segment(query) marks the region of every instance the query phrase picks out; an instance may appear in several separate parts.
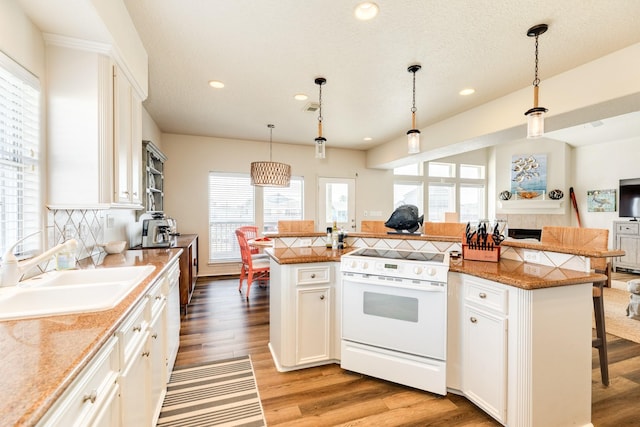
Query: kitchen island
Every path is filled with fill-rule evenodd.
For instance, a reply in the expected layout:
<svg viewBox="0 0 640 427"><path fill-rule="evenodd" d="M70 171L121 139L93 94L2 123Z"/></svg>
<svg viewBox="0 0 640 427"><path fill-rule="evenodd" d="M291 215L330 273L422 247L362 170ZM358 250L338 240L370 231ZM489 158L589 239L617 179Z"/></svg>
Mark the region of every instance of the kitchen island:
<svg viewBox="0 0 640 427"><path fill-rule="evenodd" d="M510 426L591 426L591 385L592 283L605 280L606 276L589 271L589 257L619 256L618 251L599 251L543 245L535 242L505 241L500 262L470 261L452 257L449 267L447 310L447 391L465 396L501 423ZM322 234L303 236L275 236L274 248L266 251L272 258L271 302L272 318L270 347L278 369L285 371L328 363L340 363L339 345L342 310L339 253L320 247L299 247L300 241L324 243ZM453 237L349 234L347 251L361 246L440 251L460 250L460 239ZM540 252L539 263L524 262L525 251ZM301 308L304 303L314 308L307 310Z"/></svg>
<svg viewBox="0 0 640 427"><path fill-rule="evenodd" d="M0 347L3 352L3 362L0 368L0 418L3 426L35 426L47 414L104 346L117 345L113 340L117 330L127 318L133 308L140 305L149 290L160 277L168 272L169 267L176 264L182 249L150 249L129 251L119 254L105 256L96 268L102 268L151 265L155 267L154 271L128 294L122 302L112 309L104 311L5 321L0 322ZM141 395L144 400L148 397Z"/></svg>

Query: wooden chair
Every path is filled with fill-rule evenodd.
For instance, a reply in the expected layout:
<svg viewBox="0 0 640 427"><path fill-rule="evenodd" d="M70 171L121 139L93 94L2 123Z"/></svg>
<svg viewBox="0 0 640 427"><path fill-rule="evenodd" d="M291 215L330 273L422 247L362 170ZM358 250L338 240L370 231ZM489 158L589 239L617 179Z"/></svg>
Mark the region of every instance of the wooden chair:
<svg viewBox="0 0 640 427"><path fill-rule="evenodd" d="M251 286L254 281L258 281L266 284L269 280L270 266L270 262L268 258L254 258L251 253L251 249L243 232L239 228L235 232L239 243L242 262L238 289L241 294L244 279L247 278L247 284L246 299L249 299L249 297Z"/></svg>
<svg viewBox="0 0 640 427"><path fill-rule="evenodd" d="M307 232L314 232L315 225L313 220L278 220L278 233L284 233Z"/></svg>
<svg viewBox="0 0 640 427"><path fill-rule="evenodd" d="M607 275L607 280L593 283L593 300L596 336L592 341L592 347L598 349L602 382L605 386L609 385L608 361L604 306L604 299L603 286L611 287L611 263L605 258L590 258L590 265L595 272ZM586 228L546 226L542 228L541 243L604 250L608 249L608 229L594 229Z"/></svg>
<svg viewBox="0 0 640 427"><path fill-rule="evenodd" d="M462 237L465 231L466 223L452 222L425 222L423 226L423 234L433 236Z"/></svg>
<svg viewBox="0 0 640 427"><path fill-rule="evenodd" d="M361 232L364 233L385 234L390 231L395 231L394 229L386 227L384 225L386 221L363 220L361 223Z"/></svg>

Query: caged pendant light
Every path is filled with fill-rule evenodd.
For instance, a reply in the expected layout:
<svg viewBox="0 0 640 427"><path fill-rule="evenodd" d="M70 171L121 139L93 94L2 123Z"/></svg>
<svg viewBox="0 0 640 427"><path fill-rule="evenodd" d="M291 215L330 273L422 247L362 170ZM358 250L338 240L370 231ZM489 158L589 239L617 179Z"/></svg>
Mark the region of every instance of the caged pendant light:
<svg viewBox="0 0 640 427"><path fill-rule="evenodd" d="M325 149L326 143L326 139L322 135L322 119L323 121L322 112L322 85L326 84L326 79L322 77L315 78L315 82L319 87L319 105L318 128L318 137L315 138L315 158L322 159L326 157Z"/></svg>
<svg viewBox="0 0 640 427"><path fill-rule="evenodd" d="M274 126L272 123L267 125L270 131L269 145L270 151L269 161L252 162L250 171L251 179L251 184L255 186L270 187L289 187L291 175L291 166L287 164L272 161L271 157L272 149L272 134Z"/></svg>
<svg viewBox="0 0 640 427"><path fill-rule="evenodd" d="M540 24L530 28L527 32L527 36L531 37L535 37L535 74L533 83L534 93L534 98L533 107L524 113L528 117L527 124L527 138L532 139L542 137L544 133L544 114L549 110L538 106L539 85L540 81L538 77L538 36L546 32L548 28L548 24Z"/></svg>
<svg viewBox="0 0 640 427"><path fill-rule="evenodd" d="M412 129L407 131L408 139L408 154L415 154L420 152L420 132L417 128L416 123L416 119L415 114L417 110L415 106L415 73L421 69L421 65L415 64L408 67L408 72L413 73L413 88L412 92L413 98L413 102L411 110L412 116Z"/></svg>

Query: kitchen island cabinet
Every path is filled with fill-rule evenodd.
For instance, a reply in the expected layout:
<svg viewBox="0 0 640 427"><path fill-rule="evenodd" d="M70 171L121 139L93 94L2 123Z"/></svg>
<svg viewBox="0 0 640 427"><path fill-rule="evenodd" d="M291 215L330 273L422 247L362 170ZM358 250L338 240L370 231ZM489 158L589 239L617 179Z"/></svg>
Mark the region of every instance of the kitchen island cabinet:
<svg viewBox="0 0 640 427"><path fill-rule="evenodd" d="M280 264L272 257L270 271L270 339L269 346L277 369L281 372L338 362L340 357L340 293L339 262L316 262L297 264ZM333 252L324 248L315 248L314 252L308 248L300 248L298 254L316 256L318 251Z"/></svg>
<svg viewBox="0 0 640 427"><path fill-rule="evenodd" d="M450 272L450 283L457 283L460 287L448 301L448 314L449 318L447 364L447 385L450 392L463 395L504 425L528 427L561 427L569 425L589 426L591 417L591 339L592 283L586 283L528 290L456 272Z"/></svg>

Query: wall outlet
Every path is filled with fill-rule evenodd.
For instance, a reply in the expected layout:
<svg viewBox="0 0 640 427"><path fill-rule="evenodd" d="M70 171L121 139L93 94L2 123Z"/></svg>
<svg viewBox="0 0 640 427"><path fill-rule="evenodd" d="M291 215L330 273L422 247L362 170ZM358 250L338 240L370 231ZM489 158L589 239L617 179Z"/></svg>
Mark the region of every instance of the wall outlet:
<svg viewBox="0 0 640 427"><path fill-rule="evenodd" d="M540 262L540 252L538 251L534 251L524 250L523 253L523 257L525 262L537 263L538 265Z"/></svg>

